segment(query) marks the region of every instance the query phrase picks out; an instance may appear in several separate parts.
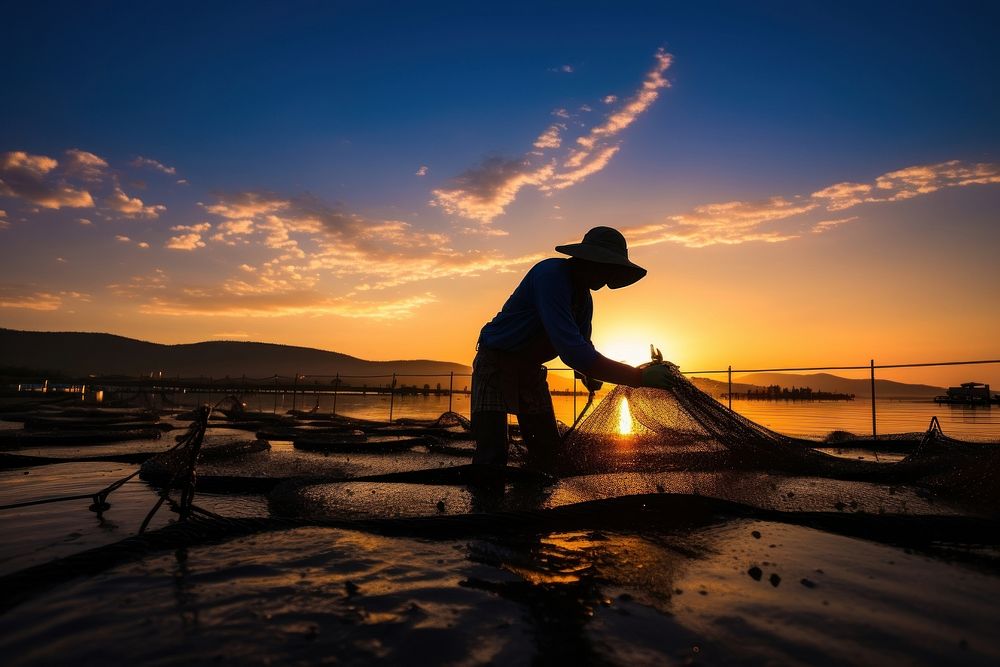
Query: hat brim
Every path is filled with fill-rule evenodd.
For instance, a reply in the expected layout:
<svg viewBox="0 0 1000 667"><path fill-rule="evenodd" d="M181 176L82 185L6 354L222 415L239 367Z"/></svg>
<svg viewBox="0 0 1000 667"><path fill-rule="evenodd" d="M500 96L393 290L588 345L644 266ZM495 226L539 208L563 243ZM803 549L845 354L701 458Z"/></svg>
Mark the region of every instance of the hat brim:
<svg viewBox="0 0 1000 667"><path fill-rule="evenodd" d="M574 257L614 267L607 284L610 289L618 289L632 284L643 278L647 274L647 270L637 265L615 252L591 244L579 243L556 246L555 251Z"/></svg>

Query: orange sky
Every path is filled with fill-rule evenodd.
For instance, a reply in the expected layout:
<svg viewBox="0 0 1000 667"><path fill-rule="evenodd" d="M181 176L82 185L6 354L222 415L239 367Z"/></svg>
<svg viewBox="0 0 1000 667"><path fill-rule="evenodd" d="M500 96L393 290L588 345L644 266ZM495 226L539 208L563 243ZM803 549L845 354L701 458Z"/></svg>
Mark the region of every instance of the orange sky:
<svg viewBox="0 0 1000 667"><path fill-rule="evenodd" d="M740 26L733 26L733 44L713 49L680 33L674 48L623 40L562 64L551 54L514 62L488 47L458 65L446 50L410 64L428 77L405 101L393 95L415 75L380 69L379 53L328 53L325 63L346 77L358 67L371 73L345 107L329 102L330 90L296 89L302 103L268 111L279 97L258 95L238 118L206 108L170 107L197 116L186 136L175 124L136 123L161 107L122 111L146 98L96 100L79 108L79 127L38 117L27 93L41 85L53 99L76 100L65 59L35 62L0 122L0 326L22 329L100 331L165 343L220 339L263 341L323 348L370 359L427 358L470 363L479 328L495 314L530 265L599 224L620 228L649 276L630 288L595 295L594 343L608 356L638 363L652 342L683 369L850 365L1000 358L999 165L989 75L953 64L970 62L977 43L962 39L934 54L911 52L924 67L948 69L933 100L903 69L860 71L865 87L828 68L827 37L845 62L866 63L870 54L830 33L802 43L768 42L779 56L762 72L744 71L745 48L766 59L762 45L739 43ZM1000 386L1000 366L886 372L885 377L943 385L976 379ZM910 33L899 32L871 45L889 63ZM144 61L152 83L174 81L159 61ZM291 120L273 133L267 124L284 112ZM286 84L281 77L258 81L264 91ZM211 61L196 76L208 76L225 64ZM762 16L762 29L784 33ZM463 78L445 67L471 67Z"/></svg>

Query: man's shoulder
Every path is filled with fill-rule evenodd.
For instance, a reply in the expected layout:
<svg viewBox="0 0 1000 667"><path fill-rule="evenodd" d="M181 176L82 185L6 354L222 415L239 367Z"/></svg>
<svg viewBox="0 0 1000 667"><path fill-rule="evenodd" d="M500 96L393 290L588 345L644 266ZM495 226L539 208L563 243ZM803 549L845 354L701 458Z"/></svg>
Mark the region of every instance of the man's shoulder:
<svg viewBox="0 0 1000 667"><path fill-rule="evenodd" d="M548 258L540 261L533 266L529 273L538 276L569 276L569 260L561 258Z"/></svg>

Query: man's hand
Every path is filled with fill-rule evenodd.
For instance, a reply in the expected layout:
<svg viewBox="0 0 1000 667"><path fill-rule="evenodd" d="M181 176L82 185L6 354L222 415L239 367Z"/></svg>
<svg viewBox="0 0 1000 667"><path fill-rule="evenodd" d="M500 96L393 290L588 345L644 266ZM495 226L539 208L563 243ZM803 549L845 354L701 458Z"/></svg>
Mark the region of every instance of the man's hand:
<svg viewBox="0 0 1000 667"><path fill-rule="evenodd" d="M590 392L595 392L601 389L603 385L603 382L589 377L579 372L575 372L575 377L580 380L581 380L585 388Z"/></svg>
<svg viewBox="0 0 1000 667"><path fill-rule="evenodd" d="M671 365L660 363L656 363L642 368L642 386L654 388L669 389L675 385L675 380Z"/></svg>

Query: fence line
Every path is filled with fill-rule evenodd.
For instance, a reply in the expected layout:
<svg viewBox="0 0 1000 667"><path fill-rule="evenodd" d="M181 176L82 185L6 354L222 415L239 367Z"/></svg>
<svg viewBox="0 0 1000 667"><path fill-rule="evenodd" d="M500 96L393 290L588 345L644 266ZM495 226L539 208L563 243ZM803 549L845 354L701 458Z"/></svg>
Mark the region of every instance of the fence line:
<svg viewBox="0 0 1000 667"><path fill-rule="evenodd" d="M212 377L207 378L209 391L217 387L221 389L237 389L237 381L241 390L273 391L275 395L273 411L277 412L277 393L285 394L289 387L280 385L278 380L286 378L292 380L293 410L295 410L297 393L316 393L317 385L300 385L299 380L333 378L333 413L336 414L338 394L343 380L377 379L392 378L387 388L389 395L389 420L393 421L394 401L398 379L416 377L422 378L449 377L449 412L453 410L454 377L471 377L472 373L449 372L445 373L398 373L355 375L333 374L295 374L294 378L276 374L261 378L228 378L216 380ZM950 361L889 364L876 364L872 358L867 365L855 365L735 369L730 365L726 369L714 370L680 371L683 375L703 375L726 374L728 382L728 407L732 411L732 373L793 372L818 371L869 371L871 387L872 437L877 440L876 384L876 370L891 369L1000 364L1000 359ZM171 383L172 378L158 377L138 377L138 383L134 380L102 378L71 379L71 385L84 388L89 385L115 386L142 386ZM175 388L198 389L203 387L192 384L193 378L183 379L177 376ZM577 416L576 400L578 379L574 373L573 382L573 413ZM566 373L574 369L563 367L554 367L547 370ZM248 382L255 383L273 382L273 386L248 386ZM378 394L383 387L374 387L373 391ZM203 377L196 380L204 381Z"/></svg>

